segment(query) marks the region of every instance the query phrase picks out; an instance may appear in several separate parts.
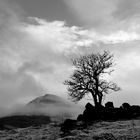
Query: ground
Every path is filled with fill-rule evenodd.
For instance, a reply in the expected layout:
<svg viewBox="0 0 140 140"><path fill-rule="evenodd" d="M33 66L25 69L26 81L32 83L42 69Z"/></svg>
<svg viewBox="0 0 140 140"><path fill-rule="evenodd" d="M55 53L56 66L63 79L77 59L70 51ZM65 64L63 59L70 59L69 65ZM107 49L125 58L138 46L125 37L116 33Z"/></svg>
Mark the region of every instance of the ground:
<svg viewBox="0 0 140 140"><path fill-rule="evenodd" d="M98 122L89 126L86 128L81 130L76 129L71 131L71 133L65 136L61 136L62 132L60 132L60 126L53 123L48 124L46 125L35 127L31 127L19 129L8 130L0 131L0 140L131 140L129 139L136 140L140 140L140 119L135 119L133 120L122 121L110 122Z"/></svg>

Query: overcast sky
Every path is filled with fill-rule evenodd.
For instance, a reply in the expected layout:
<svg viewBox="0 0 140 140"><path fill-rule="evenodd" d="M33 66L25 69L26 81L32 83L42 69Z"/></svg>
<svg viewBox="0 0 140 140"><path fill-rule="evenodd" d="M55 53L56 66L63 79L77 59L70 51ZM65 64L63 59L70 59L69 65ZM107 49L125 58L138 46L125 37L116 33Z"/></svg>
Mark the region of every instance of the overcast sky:
<svg viewBox="0 0 140 140"><path fill-rule="evenodd" d="M72 72L72 66L69 59L76 55L92 52L94 53L106 49L110 50L114 54L116 62L115 70L111 79L118 83L122 89L121 91L108 95L105 101L112 100L116 106L120 106L124 102L128 102L131 104L140 104L140 0L0 0L0 106L9 107L20 103L24 104L36 97L47 93L59 95L67 98L66 89L62 82L69 77Z"/></svg>

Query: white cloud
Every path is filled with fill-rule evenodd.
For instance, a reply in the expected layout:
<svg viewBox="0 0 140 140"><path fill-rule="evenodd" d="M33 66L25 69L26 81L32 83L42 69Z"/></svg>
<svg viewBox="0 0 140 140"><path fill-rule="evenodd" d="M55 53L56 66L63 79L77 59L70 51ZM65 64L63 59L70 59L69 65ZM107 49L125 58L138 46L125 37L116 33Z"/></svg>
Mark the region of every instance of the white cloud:
<svg viewBox="0 0 140 140"><path fill-rule="evenodd" d="M2 10L0 14L0 29L2 30L0 33L0 78L3 80L0 80L0 98L4 101L3 104L7 104L5 99L9 99L6 101L9 102L11 97L11 102L16 103L16 101L26 101L30 97L37 96L37 94L41 94L41 90L48 90L56 92L59 94L65 91L65 87L62 83L69 75L72 71L72 67L69 61L71 57L75 55L93 52L96 50L105 49L107 48L114 52L117 52L117 62L119 63L118 67L121 68L115 73L121 77L115 78L119 81L117 82L121 81L122 85L126 85L125 81L127 78L129 70L133 72L138 69L139 69L139 65L137 63L139 60L139 52L130 54L132 48L134 52L138 51L139 43L133 44L135 42L139 42L140 38L140 27L138 23L132 24L123 30L122 29L101 33L94 29L86 29L74 26L70 27L66 25L64 21L56 21L50 22L44 19L40 19L35 17L29 18L23 21L18 16L14 10L12 10L12 16L7 10L5 11L9 13L9 17L7 19L6 13L3 21L1 17ZM110 17L110 12L114 11L114 7L109 10L107 5L108 12L103 13L102 10L100 14L100 18L105 15ZM106 5L104 2L100 7L100 9ZM97 3L95 4L99 5L99 1L93 1ZM109 1L113 7L114 2ZM128 69L128 72L122 70ZM130 56L130 62L128 60ZM123 78L122 75L126 75ZM2 23L7 23L6 25ZM131 65L133 65L133 70ZM135 48L133 48L134 44Z"/></svg>
<svg viewBox="0 0 140 140"><path fill-rule="evenodd" d="M113 44L118 43L123 43L124 41L124 43L128 41L135 41L140 40L140 34L136 33L137 32L132 32L118 31L118 32L110 34L111 35L106 36L102 36L101 39L104 43L109 43Z"/></svg>
<svg viewBox="0 0 140 140"><path fill-rule="evenodd" d="M49 22L43 19L35 18L31 18L26 22L22 22L17 24L15 29L15 25L10 26L11 30L7 30L8 34L2 33L9 36L7 39L9 41L2 40L2 43L0 55L1 66L0 70L4 72L5 70L9 73L14 72L15 74L21 71L23 76L31 76L30 79L34 79L35 83L39 84L40 88L48 89L58 93L66 91L62 83L68 77L71 72L71 65L69 64L69 60L71 56L77 54L81 52L84 53L84 49L82 49L87 47L88 52L94 51L95 47L93 46L100 46L101 43L105 45L110 45L110 44L114 45L123 43L128 42L133 42L139 39L139 33L132 31L118 31L113 33L107 34L102 34L97 32L92 29L90 30L86 30L75 26L71 27L66 26L63 21L59 21ZM24 84L22 88L20 85L18 90L13 89L14 92L18 91L23 90ZM32 91L30 96L34 94ZM9 90L6 91L9 92ZM20 97L23 98L23 96Z"/></svg>
<svg viewBox="0 0 140 140"><path fill-rule="evenodd" d="M95 30L90 30L86 31L85 29L85 33L83 30L81 35L85 36L87 38L86 43L87 41L87 45L89 41L89 44L96 44L100 43L109 44L113 44L122 43L140 40L140 34L135 31L124 31L122 30L106 34L101 34L97 32L93 31Z"/></svg>

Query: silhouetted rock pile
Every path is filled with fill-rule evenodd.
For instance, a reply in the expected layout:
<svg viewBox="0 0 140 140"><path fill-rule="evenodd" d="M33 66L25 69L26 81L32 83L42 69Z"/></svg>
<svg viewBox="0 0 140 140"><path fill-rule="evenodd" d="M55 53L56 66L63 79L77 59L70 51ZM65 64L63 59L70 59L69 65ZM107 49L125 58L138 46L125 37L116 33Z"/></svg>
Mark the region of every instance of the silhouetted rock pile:
<svg viewBox="0 0 140 140"><path fill-rule="evenodd" d="M140 115L140 106L134 106L136 105L131 106L127 103L123 103L121 107L119 108L115 108L113 104L113 102L108 102L105 104L105 108L104 106L96 107L92 105L89 103L86 104L85 109L82 115L81 113L77 118L78 121L83 121L87 122L99 120L105 120L103 121L112 120L118 120L131 119L137 117L139 117Z"/></svg>
<svg viewBox="0 0 140 140"><path fill-rule="evenodd" d="M78 129L81 127L85 127L91 123L97 121L111 121L124 120L136 118L136 117L140 117L140 106L136 106L136 105L131 106L131 105L127 103L123 103L119 108L115 108L113 104L113 102L108 102L104 105L106 106L99 105L101 106L96 106L96 107L89 103L86 104L85 109L83 113L83 114L78 115L77 120L73 120L69 119L65 120L63 124L61 126L61 132L62 130L65 134L66 133L71 131L69 130ZM78 122L82 122L81 124Z"/></svg>

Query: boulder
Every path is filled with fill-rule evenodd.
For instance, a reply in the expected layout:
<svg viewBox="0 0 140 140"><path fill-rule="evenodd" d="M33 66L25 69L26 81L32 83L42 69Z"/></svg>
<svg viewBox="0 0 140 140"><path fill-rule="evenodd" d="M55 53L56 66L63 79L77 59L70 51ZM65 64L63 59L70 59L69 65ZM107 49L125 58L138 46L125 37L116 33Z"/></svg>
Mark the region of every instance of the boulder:
<svg viewBox="0 0 140 140"><path fill-rule="evenodd" d="M69 133L71 129L72 130L75 129L77 125L77 121L75 120L70 119L66 119L61 125L61 131L65 133Z"/></svg>
<svg viewBox="0 0 140 140"><path fill-rule="evenodd" d="M101 120L103 116L104 115L102 115L105 110L104 106L101 105L97 106L96 107L89 103L87 103L85 107L85 109L83 113L83 121L90 122L98 120Z"/></svg>
<svg viewBox="0 0 140 140"><path fill-rule="evenodd" d="M123 103L122 105L122 109L127 110L129 110L131 106L130 105L129 103Z"/></svg>
<svg viewBox="0 0 140 140"><path fill-rule="evenodd" d="M134 113L140 113L140 106L136 105L132 105L131 107L131 111Z"/></svg>
<svg viewBox="0 0 140 140"><path fill-rule="evenodd" d="M96 109L99 111L104 111L105 107L102 105L98 104L97 106L96 104Z"/></svg>
<svg viewBox="0 0 140 140"><path fill-rule="evenodd" d="M134 106L131 106L130 110L132 115L132 117L139 117L140 115L140 106L136 105L132 105Z"/></svg>
<svg viewBox="0 0 140 140"><path fill-rule="evenodd" d="M91 110L95 108L94 107L92 104L88 103L85 105L85 109L87 110Z"/></svg>
<svg viewBox="0 0 140 140"><path fill-rule="evenodd" d="M96 107L89 103L86 104L84 112L77 117L77 121L82 121L86 123L93 123L93 122L102 120L105 121L114 120L131 119L135 117L139 117L140 115L140 106L130 106L130 104L128 103L123 103L121 107L119 108L115 108L113 104L113 102L107 102L105 105L105 107L101 105L100 106L96 106Z"/></svg>
<svg viewBox="0 0 140 140"><path fill-rule="evenodd" d="M94 106L89 103L87 103L85 107L85 109L83 113L83 121L89 122L93 121L97 119L97 110Z"/></svg>
<svg viewBox="0 0 140 140"><path fill-rule="evenodd" d="M113 102L108 102L105 104L105 108L110 109L114 109L114 107Z"/></svg>
<svg viewBox="0 0 140 140"><path fill-rule="evenodd" d="M81 114L79 114L77 118L77 121L83 121L83 115Z"/></svg>

